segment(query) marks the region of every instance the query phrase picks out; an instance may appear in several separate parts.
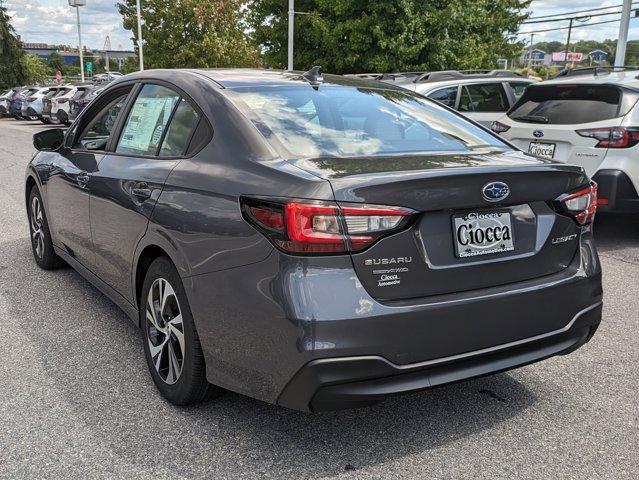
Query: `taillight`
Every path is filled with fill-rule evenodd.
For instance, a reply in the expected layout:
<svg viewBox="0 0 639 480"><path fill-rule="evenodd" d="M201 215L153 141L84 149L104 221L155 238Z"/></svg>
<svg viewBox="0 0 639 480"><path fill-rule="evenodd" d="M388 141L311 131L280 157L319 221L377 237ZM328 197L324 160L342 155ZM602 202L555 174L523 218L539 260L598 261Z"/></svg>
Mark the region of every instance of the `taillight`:
<svg viewBox="0 0 639 480"><path fill-rule="evenodd" d="M490 128L492 131L499 134L508 131L511 127L498 121L493 121Z"/></svg>
<svg viewBox="0 0 639 480"><path fill-rule="evenodd" d="M27 100L27 102L32 102L36 100L36 97L29 97L25 100Z"/></svg>
<svg viewBox="0 0 639 480"><path fill-rule="evenodd" d="M635 146L639 143L639 127L611 127L609 128L597 128L576 130L576 133L583 137L595 138L598 142L595 146L595 148L627 148Z"/></svg>
<svg viewBox="0 0 639 480"><path fill-rule="evenodd" d="M241 199L243 216L255 226L277 246L284 251L299 254L335 254L362 251L384 236L394 233L406 227L416 212L408 208L367 205L339 205L329 202L266 200L244 197Z"/></svg>
<svg viewBox="0 0 639 480"><path fill-rule="evenodd" d="M66 103L70 100L67 98L61 98L56 100L58 104Z"/></svg>
<svg viewBox="0 0 639 480"><path fill-rule="evenodd" d="M579 225L586 225L591 223L594 219L598 204L597 197L597 184L592 180L589 186L572 193L566 194L558 199L562 210L567 214L573 217Z"/></svg>

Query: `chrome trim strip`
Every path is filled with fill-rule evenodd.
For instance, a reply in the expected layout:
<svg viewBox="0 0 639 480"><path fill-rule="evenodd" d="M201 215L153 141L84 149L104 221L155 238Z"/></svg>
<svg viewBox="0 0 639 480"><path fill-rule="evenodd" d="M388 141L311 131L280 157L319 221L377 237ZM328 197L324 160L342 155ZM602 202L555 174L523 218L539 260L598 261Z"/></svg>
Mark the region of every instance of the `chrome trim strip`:
<svg viewBox="0 0 639 480"><path fill-rule="evenodd" d="M563 333L569 330L579 318L579 317L603 304L602 300L590 306L585 308L577 313L567 325L559 329L549 332L524 339L478 350L441 358L434 359L421 362L403 365L398 365L391 362L384 357L371 355L369 356L358 356L316 360L315 362L322 363L338 362L348 360L381 360L397 370L410 370L450 362L510 348L516 346L532 342Z"/></svg>

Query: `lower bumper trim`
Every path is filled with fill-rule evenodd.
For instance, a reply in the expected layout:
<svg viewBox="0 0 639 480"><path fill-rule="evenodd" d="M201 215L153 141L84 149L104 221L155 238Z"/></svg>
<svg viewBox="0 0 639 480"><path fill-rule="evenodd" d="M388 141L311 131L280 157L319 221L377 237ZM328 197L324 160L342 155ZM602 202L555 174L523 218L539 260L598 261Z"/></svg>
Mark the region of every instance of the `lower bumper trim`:
<svg viewBox="0 0 639 480"><path fill-rule="evenodd" d="M389 396L418 391L437 386L504 371L526 365L556 355L569 353L583 345L592 337L601 319L602 304L600 302L579 312L565 328L547 335L527 339L507 345L418 364L398 366L379 356L331 358L311 361L297 373L279 397L278 404L298 410L309 411L320 411L359 407L374 404Z"/></svg>

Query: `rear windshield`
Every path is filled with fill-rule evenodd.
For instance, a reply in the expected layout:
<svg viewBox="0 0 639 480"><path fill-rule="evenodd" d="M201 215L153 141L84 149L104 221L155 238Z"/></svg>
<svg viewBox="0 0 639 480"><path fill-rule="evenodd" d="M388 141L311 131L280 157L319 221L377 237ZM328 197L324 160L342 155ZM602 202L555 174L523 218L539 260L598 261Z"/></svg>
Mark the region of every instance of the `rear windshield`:
<svg viewBox="0 0 639 480"><path fill-rule="evenodd" d="M602 85L549 85L547 86L531 86L527 88L524 94L508 113L509 117L516 121L534 123L557 124L577 124L601 121L621 116L626 113L622 107L622 93L617 87Z"/></svg>
<svg viewBox="0 0 639 480"><path fill-rule="evenodd" d="M73 100L77 100L85 97L93 90L86 88L84 89L78 89L75 94L70 98Z"/></svg>
<svg viewBox="0 0 639 480"><path fill-rule="evenodd" d="M276 86L238 87L231 94L264 136L277 148L282 147L292 155L300 157L398 154L416 152L468 152L487 147L505 150L510 148L494 136L435 103L402 91L327 85L322 85L317 89L299 86Z"/></svg>

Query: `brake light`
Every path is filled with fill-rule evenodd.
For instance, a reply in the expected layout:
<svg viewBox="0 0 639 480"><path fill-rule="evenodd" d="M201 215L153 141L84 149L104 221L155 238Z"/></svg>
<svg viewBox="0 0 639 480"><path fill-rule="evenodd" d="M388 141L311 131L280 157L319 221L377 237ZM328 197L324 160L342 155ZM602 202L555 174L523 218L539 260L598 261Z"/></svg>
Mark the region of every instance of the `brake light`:
<svg viewBox="0 0 639 480"><path fill-rule="evenodd" d="M66 103L70 100L67 98L61 98L56 100L58 104Z"/></svg>
<svg viewBox="0 0 639 480"><path fill-rule="evenodd" d="M28 102L32 102L36 100L36 97L29 97L25 100Z"/></svg>
<svg viewBox="0 0 639 480"><path fill-rule="evenodd" d="M597 128L576 130L576 133L583 137L595 138L598 142L595 146L595 148L627 148L635 146L639 143L639 127L611 127L609 128Z"/></svg>
<svg viewBox="0 0 639 480"><path fill-rule="evenodd" d="M568 215L572 216L579 225L586 225L591 223L594 219L598 204L597 197L597 184L592 180L589 186L573 193L567 194L559 198L562 208Z"/></svg>
<svg viewBox="0 0 639 480"><path fill-rule="evenodd" d="M242 197L241 201L244 217L264 234L277 246L284 251L299 254L335 254L362 251L384 236L399 231L409 224L412 217L416 212L407 208L363 205L349 205L339 206L335 203L327 202L265 200Z"/></svg>
<svg viewBox="0 0 639 480"><path fill-rule="evenodd" d="M511 127L498 121L493 121L490 128L492 131L499 134L508 131Z"/></svg>

